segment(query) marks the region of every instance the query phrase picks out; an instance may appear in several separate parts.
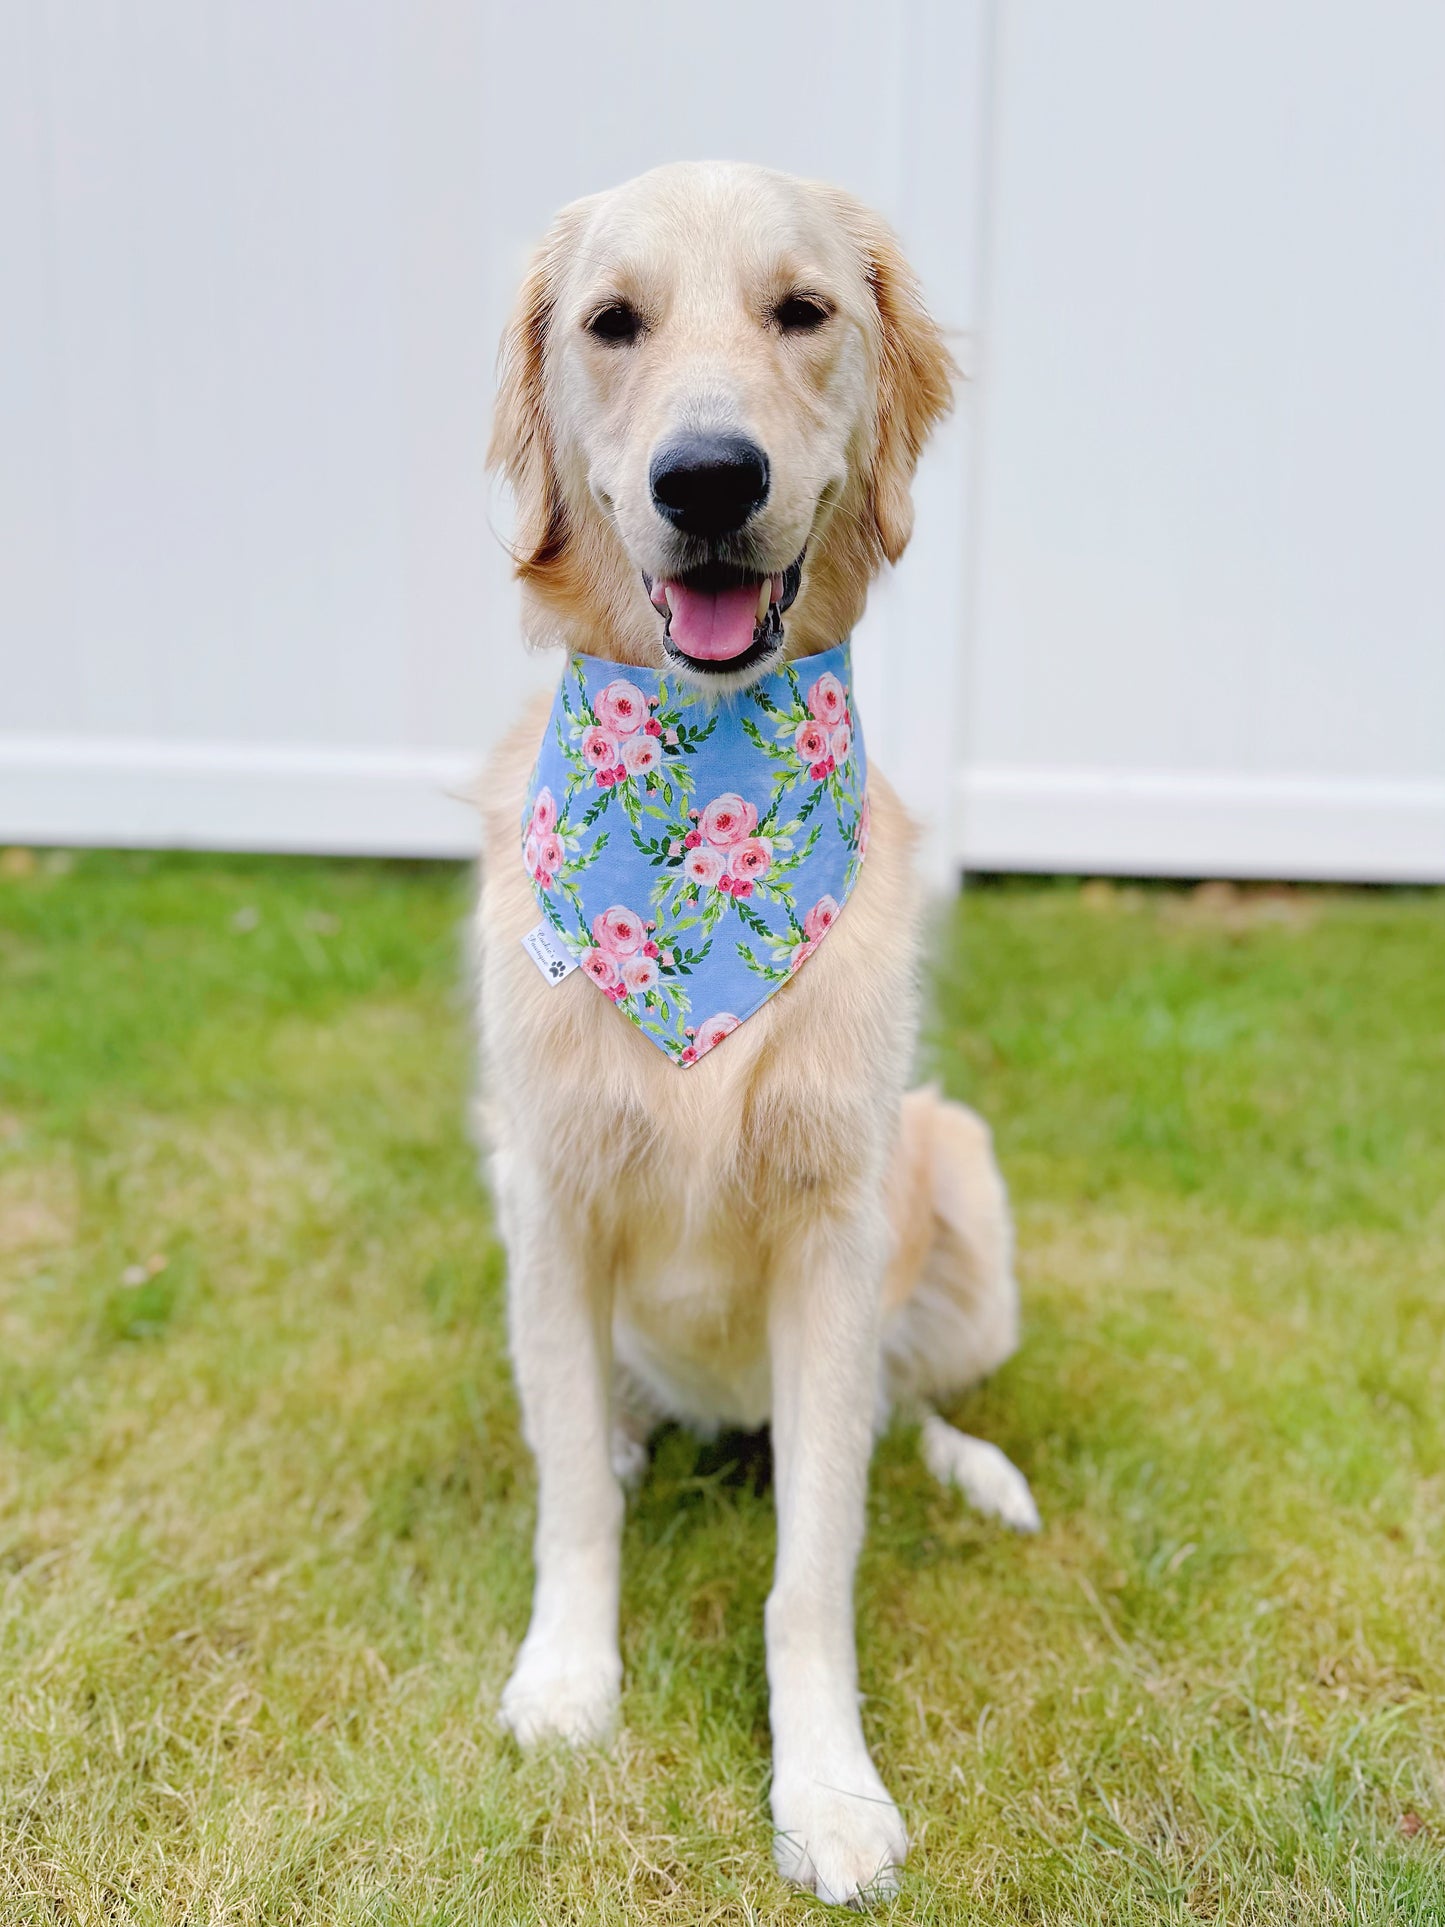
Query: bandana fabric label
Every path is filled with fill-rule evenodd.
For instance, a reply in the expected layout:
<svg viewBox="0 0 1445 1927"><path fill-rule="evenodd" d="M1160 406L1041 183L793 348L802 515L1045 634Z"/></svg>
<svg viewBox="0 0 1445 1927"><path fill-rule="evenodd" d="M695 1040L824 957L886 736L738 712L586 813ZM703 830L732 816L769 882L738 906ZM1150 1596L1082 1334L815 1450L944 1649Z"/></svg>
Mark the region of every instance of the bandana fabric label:
<svg viewBox="0 0 1445 1927"><path fill-rule="evenodd" d="M674 676L579 655L571 659L558 685L521 823L521 853L541 911L566 953L642 1032L681 1067L696 1063L790 979L824 939L851 892L868 845L867 756L852 704L849 644L787 664L745 690L718 696Z"/></svg>
<svg viewBox="0 0 1445 1927"><path fill-rule="evenodd" d="M522 938L522 946L545 978L552 983L559 982L578 968L577 960L563 945L547 921L543 920Z"/></svg>

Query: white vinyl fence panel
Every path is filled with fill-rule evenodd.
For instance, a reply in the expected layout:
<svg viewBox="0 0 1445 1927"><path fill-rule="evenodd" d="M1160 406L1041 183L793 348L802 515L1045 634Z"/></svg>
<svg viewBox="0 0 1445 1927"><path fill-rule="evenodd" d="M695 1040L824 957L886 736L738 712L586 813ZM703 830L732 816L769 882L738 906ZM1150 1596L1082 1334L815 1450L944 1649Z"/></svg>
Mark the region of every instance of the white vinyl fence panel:
<svg viewBox="0 0 1445 1927"><path fill-rule="evenodd" d="M733 4L723 33L709 11L650 3L624 8L341 0L155 0L127 9L69 0L9 0L0 11L0 838L470 854L475 822L448 793L464 786L526 692L556 672L523 654L503 543L508 507L482 474L497 341L529 248L560 204L672 157L730 155L838 179L893 216L959 340L974 322L985 61L981 4L918 0L883 10L856 0ZM966 421L961 415L933 454L923 485L921 558L869 618L867 714L875 753L901 773L945 866L963 662Z"/></svg>
<svg viewBox="0 0 1445 1927"><path fill-rule="evenodd" d="M959 774L961 848L976 867L1445 881L1445 10L1430 0L1269 0L1031 4L1003 4L996 43L974 633Z"/></svg>
<svg viewBox="0 0 1445 1927"><path fill-rule="evenodd" d="M489 0L208 0L9 0L0 10L0 839L469 854L476 834L460 790L526 693L556 672L522 651L503 544L508 510L482 473L497 338L528 248L558 204L668 158L726 154L838 179L890 214L976 381L924 465L916 545L870 609L858 647L870 749L926 823L928 869L1021 868L1445 879L1445 14L1428 0L1096 4L739 2L727 14L672 5L506 7Z"/></svg>

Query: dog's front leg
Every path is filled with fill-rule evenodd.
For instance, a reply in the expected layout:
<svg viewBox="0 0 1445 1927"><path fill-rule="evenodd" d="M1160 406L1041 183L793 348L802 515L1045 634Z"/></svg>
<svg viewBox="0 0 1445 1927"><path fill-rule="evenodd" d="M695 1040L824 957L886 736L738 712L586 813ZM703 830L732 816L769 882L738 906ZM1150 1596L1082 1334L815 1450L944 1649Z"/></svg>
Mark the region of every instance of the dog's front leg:
<svg viewBox="0 0 1445 1927"><path fill-rule="evenodd" d="M777 1567L765 1615L773 1752L772 1808L778 1870L835 1904L892 1891L908 1845L901 1820L867 1753L858 1709L852 1580L862 1536L877 1387L879 1303L886 1237L880 1208L812 1223L781 1252L771 1300L772 1424L778 1528Z"/></svg>
<svg viewBox="0 0 1445 1927"><path fill-rule="evenodd" d="M501 1720L525 1746L555 1737L581 1744L604 1737L617 1714L621 1669L618 1639L620 1536L624 1501L610 1459L610 1287L587 1265L581 1238L570 1235L553 1199L540 1194L508 1199L509 1309L512 1351L525 1433L536 1460L538 1484L534 1598L529 1628L501 1702Z"/></svg>

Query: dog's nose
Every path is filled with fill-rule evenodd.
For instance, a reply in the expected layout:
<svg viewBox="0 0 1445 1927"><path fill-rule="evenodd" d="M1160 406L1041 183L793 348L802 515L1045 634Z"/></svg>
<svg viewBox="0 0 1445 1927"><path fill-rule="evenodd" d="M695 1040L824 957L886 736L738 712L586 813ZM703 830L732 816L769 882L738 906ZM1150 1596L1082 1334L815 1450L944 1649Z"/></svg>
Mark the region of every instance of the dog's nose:
<svg viewBox="0 0 1445 1927"><path fill-rule="evenodd" d="M737 530L765 502L769 488L769 466L765 452L745 437L715 434L690 436L667 443L655 453L649 477L653 500L660 513L682 532L699 536L718 536Z"/></svg>

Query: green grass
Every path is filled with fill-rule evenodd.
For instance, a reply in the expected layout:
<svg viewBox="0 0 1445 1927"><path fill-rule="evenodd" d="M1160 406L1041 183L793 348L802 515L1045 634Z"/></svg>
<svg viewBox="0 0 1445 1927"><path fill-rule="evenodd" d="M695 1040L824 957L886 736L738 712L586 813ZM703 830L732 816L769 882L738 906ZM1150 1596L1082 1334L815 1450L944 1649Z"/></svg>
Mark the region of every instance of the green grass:
<svg viewBox="0 0 1445 1927"><path fill-rule="evenodd" d="M625 1530L624 1729L609 1756L520 1760L491 1717L527 1612L532 1489L504 1355L501 1270L463 1121L471 1071L459 934L468 881L447 867L94 856L0 863L0 1919L7 1923L762 1922L818 1913L770 1873L761 1617L773 1544L772 1506L749 1451L666 1436ZM859 1596L866 1729L915 1842L895 1920L1015 1923L1445 1921L1445 898L1420 893L1247 895L1012 885L975 890L944 925L928 1056L944 1083L990 1115L1017 1205L1028 1328L1020 1356L953 1416L999 1443L1030 1475L1047 1527L1028 1543L977 1520L932 1486L902 1435L878 1450Z"/></svg>

